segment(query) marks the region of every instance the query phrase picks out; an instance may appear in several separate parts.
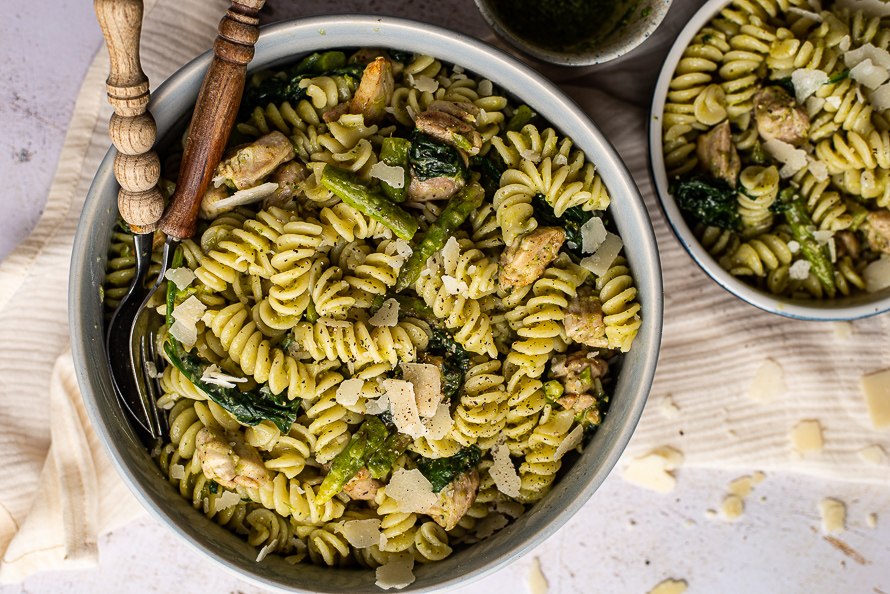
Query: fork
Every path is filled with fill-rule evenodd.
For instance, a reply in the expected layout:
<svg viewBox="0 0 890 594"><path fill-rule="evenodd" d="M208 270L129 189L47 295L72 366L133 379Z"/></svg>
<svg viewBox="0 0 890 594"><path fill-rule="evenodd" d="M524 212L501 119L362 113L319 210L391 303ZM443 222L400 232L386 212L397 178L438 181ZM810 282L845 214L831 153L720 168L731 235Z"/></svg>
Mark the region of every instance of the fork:
<svg viewBox="0 0 890 594"><path fill-rule="evenodd" d="M196 231L200 202L209 187L214 171L222 156L237 113L246 78L246 69L254 54L254 46L259 34L257 14L266 0L234 0L219 26L219 34L214 45L214 57L205 76L197 100L185 146L177 184L170 204L157 225L166 236L159 276L150 290L143 292L144 280L148 265L138 266L133 285L109 324L106 353L116 391L136 421L155 439L162 435L156 405L157 385L148 378L146 361L157 354L153 353L157 319L146 307L162 283L171 262L176 242L191 237ZM118 109L111 92L111 81L118 66L125 83L123 89L145 97L139 122L134 119L131 133L141 126L140 138L152 137L146 149L153 143L156 132L154 122L144 109L148 99L148 83L139 65L138 46L143 0L95 0L98 16L112 57L112 75L109 79L109 101ZM160 170L158 156L152 151L122 163L120 173L115 159L115 173L122 186L119 202L120 213L129 222L128 214L145 214L140 195L125 192L129 174L146 185L154 186L159 178ZM142 234L147 230L141 220L137 223ZM151 217L156 215L155 203L151 202ZM126 204L120 204L122 195L126 198ZM114 141L114 116L111 133Z"/></svg>

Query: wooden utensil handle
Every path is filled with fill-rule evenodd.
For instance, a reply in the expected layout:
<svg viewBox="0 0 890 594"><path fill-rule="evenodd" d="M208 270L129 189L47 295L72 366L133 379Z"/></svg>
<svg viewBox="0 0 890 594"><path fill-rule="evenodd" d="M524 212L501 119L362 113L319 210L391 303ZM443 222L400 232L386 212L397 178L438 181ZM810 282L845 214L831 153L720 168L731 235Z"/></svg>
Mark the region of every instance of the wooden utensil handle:
<svg viewBox="0 0 890 594"><path fill-rule="evenodd" d="M143 0L94 0L94 8L109 51L111 71L106 83L109 102L116 112L110 120L109 135L118 152L114 162L115 175L121 187L118 197L118 206L121 215L136 233L147 233L155 230L164 208L163 198L156 185L160 175L160 160L152 149L156 136L156 123L146 108L150 99L149 82L141 67L139 51L143 13Z"/></svg>
<svg viewBox="0 0 890 594"><path fill-rule="evenodd" d="M207 190L226 146L239 106L245 83L247 65L253 58L254 46L259 34L257 14L266 0L233 0L230 8L220 23L214 47L215 55L206 74L197 100L185 146L177 185L171 203L160 222L162 232L178 239L190 238L195 232L201 199Z"/></svg>

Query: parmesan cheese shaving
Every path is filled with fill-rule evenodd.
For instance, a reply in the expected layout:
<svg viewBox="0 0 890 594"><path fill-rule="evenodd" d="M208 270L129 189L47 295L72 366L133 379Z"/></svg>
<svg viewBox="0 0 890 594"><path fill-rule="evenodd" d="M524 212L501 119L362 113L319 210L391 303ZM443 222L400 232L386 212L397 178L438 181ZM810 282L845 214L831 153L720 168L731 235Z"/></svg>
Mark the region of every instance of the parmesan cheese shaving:
<svg viewBox="0 0 890 594"><path fill-rule="evenodd" d="M648 594L683 594L687 589L687 582L683 580L678 580L668 579L661 582L652 589Z"/></svg>
<svg viewBox="0 0 890 594"><path fill-rule="evenodd" d="M838 47L842 52L846 52L850 50L851 44L851 39L849 35L844 35L839 42Z"/></svg>
<svg viewBox="0 0 890 594"><path fill-rule="evenodd" d="M181 291L188 287L196 278L196 276L192 270L186 267L179 267L181 268L169 269L166 271L164 276L168 281L173 282L180 291Z"/></svg>
<svg viewBox="0 0 890 594"><path fill-rule="evenodd" d="M780 365L771 359L765 359L761 364L748 391L749 397L759 402L767 403L773 401L782 396L786 393L787 387L784 378L784 372Z"/></svg>
<svg viewBox="0 0 890 594"><path fill-rule="evenodd" d="M890 257L886 256L882 256L881 258L868 264L863 271L862 277L866 285L866 291L872 293L878 292L890 287Z"/></svg>
<svg viewBox="0 0 890 594"><path fill-rule="evenodd" d="M799 15L803 17L811 20L817 23L822 23L823 19L821 15L802 9L795 7L789 7L786 11L790 13Z"/></svg>
<svg viewBox="0 0 890 594"><path fill-rule="evenodd" d="M407 259L413 254L413 250L406 240L399 238L392 243L397 254L402 257Z"/></svg>
<svg viewBox="0 0 890 594"><path fill-rule="evenodd" d="M262 548L257 556L256 561L257 563L262 562L269 553L274 551L279 539L274 539Z"/></svg>
<svg viewBox="0 0 890 594"><path fill-rule="evenodd" d="M400 469L393 473L389 483L385 486L385 493L395 501L402 513L423 513L438 502L438 496L433 492L431 482L417 469L408 470Z"/></svg>
<svg viewBox="0 0 890 594"><path fill-rule="evenodd" d="M403 188L405 181L405 171L403 167L399 166L392 166L380 161L371 166L370 171L370 176L385 182L394 188Z"/></svg>
<svg viewBox="0 0 890 594"><path fill-rule="evenodd" d="M568 452L578 446L583 436L583 426L579 424L568 434L558 446L554 456L554 460L559 460Z"/></svg>
<svg viewBox="0 0 890 594"><path fill-rule="evenodd" d="M444 268L445 274L451 275L455 272L460 256L460 247L458 241L452 235L441 250L442 262Z"/></svg>
<svg viewBox="0 0 890 594"><path fill-rule="evenodd" d="M400 364L403 379L411 383L413 386L419 417L432 417L437 414L441 397L441 373L437 365L404 362Z"/></svg>
<svg viewBox="0 0 890 594"><path fill-rule="evenodd" d="M607 237L607 232L601 218L594 216L582 226L580 230L582 238L582 251L590 255L596 251Z"/></svg>
<svg viewBox="0 0 890 594"><path fill-rule="evenodd" d="M520 494L521 481L510 458L510 453L508 448L503 446L499 446L492 449L493 464L489 471L490 475L498 489L507 496L517 498Z"/></svg>
<svg viewBox="0 0 890 594"><path fill-rule="evenodd" d="M880 429L890 426L890 369L866 375L860 378L860 386L866 401L873 428Z"/></svg>
<svg viewBox="0 0 890 594"><path fill-rule="evenodd" d="M481 540L482 539L488 538L494 534L494 532L501 530L509 524L509 520L503 515L499 513L488 513L490 514L477 522L475 536Z"/></svg>
<svg viewBox="0 0 890 594"><path fill-rule="evenodd" d="M812 119L821 111L826 102L825 99L815 96L811 96L806 100L805 105L808 116Z"/></svg>
<svg viewBox="0 0 890 594"><path fill-rule="evenodd" d="M822 182L827 180L829 176L827 165L821 161L816 160L808 156L807 160L808 162L807 168L817 181Z"/></svg>
<svg viewBox="0 0 890 594"><path fill-rule="evenodd" d="M853 332L853 324L848 321L834 321L833 324L834 333L835 337L841 340L847 340L852 336Z"/></svg>
<svg viewBox="0 0 890 594"><path fill-rule="evenodd" d="M361 393L365 381L361 379L348 379L341 382L337 389L335 399L339 404L347 407L354 406L357 402Z"/></svg>
<svg viewBox="0 0 890 594"><path fill-rule="evenodd" d="M581 260L580 265L598 276L602 276L606 273L613 263L623 247L623 243L620 237L607 231L606 237L597 249L595 253Z"/></svg>
<svg viewBox="0 0 890 594"><path fill-rule="evenodd" d="M385 379L383 383L383 387L389 400L393 421L400 432L415 438L422 436L426 433L426 429L421 422L415 397L413 384L405 380Z"/></svg>
<svg viewBox="0 0 890 594"><path fill-rule="evenodd" d="M796 280L805 280L809 275L811 267L811 263L807 260L802 259L794 262L789 269L789 278Z"/></svg>
<svg viewBox="0 0 890 594"><path fill-rule="evenodd" d="M241 502L241 497L237 493L230 491L224 491L216 500L216 507L217 511L222 511L230 508Z"/></svg>
<svg viewBox="0 0 890 594"><path fill-rule="evenodd" d="M828 82L828 75L824 71L806 68L801 68L794 71L791 76L793 86L795 90L796 99L799 104L803 105L807 100L814 93L824 84Z"/></svg>
<svg viewBox="0 0 890 594"><path fill-rule="evenodd" d="M890 82L882 85L872 92L869 96L874 108L877 110L885 110L890 108Z"/></svg>
<svg viewBox="0 0 890 594"><path fill-rule="evenodd" d="M381 521L378 519L367 519L363 520L354 520L345 522L342 527L342 533L352 547L361 549L370 547L374 545L378 545L380 540L380 527Z"/></svg>
<svg viewBox="0 0 890 594"><path fill-rule="evenodd" d="M233 376L223 373L221 369L215 364L211 364L204 371L201 378L203 382L216 385L227 388L234 388L237 383L247 382L247 378Z"/></svg>
<svg viewBox="0 0 890 594"><path fill-rule="evenodd" d="M170 465L169 477L175 480L181 480L185 478L185 469L182 465L176 464Z"/></svg>
<svg viewBox="0 0 890 594"><path fill-rule="evenodd" d="M389 411L389 400L386 393L378 398L366 401L366 406L365 413L369 415L378 415Z"/></svg>
<svg viewBox="0 0 890 594"><path fill-rule="evenodd" d="M528 587L531 594L547 594L549 586L549 584L545 576L542 571L539 559L536 556L532 561L529 567L528 580Z"/></svg>
<svg viewBox="0 0 890 594"><path fill-rule="evenodd" d="M395 327L398 323L398 317L400 305L397 300L391 298L386 300L378 310L368 321L372 326L381 327Z"/></svg>
<svg viewBox="0 0 890 594"><path fill-rule="evenodd" d="M850 77L870 89L875 90L890 77L887 69L879 66L875 66L870 59L865 59L850 70Z"/></svg>
<svg viewBox="0 0 890 594"><path fill-rule="evenodd" d="M177 339L187 350L191 348L197 343L197 328L193 325L189 325L179 321L175 321L169 329L170 335Z"/></svg>
<svg viewBox="0 0 890 594"><path fill-rule="evenodd" d="M496 500L492 505L494 510L514 518L518 518L525 513L525 506L522 504L515 501L504 499L506 500Z"/></svg>
<svg viewBox="0 0 890 594"><path fill-rule="evenodd" d="M415 581L415 577L412 572L415 561L413 555L409 553L398 553L389 555L389 560L383 565L376 569L376 585L385 590L392 588L397 589L401 589L406 587Z"/></svg>
<svg viewBox="0 0 890 594"><path fill-rule="evenodd" d="M779 162L783 163L783 167L780 171L780 177L785 178L791 177L800 170L807 166L807 156L806 151L796 148L790 144L774 138L766 141L763 145L764 150Z"/></svg>
<svg viewBox="0 0 890 594"><path fill-rule="evenodd" d="M276 191L279 187L278 183L268 182L258 186L237 191L231 196L217 201L214 206L218 209L232 208L257 202L267 197Z"/></svg>
<svg viewBox="0 0 890 594"><path fill-rule="evenodd" d="M530 161L536 164L541 161L541 153L530 149L523 149L518 152L522 158Z"/></svg>
<svg viewBox="0 0 890 594"><path fill-rule="evenodd" d="M624 470L622 478L627 481L661 493L671 492L676 484L676 478L667 471L677 469L682 463L683 457L681 452L668 447L662 447L645 456L633 459Z"/></svg>
<svg viewBox="0 0 890 594"><path fill-rule="evenodd" d="M450 413L450 406L447 404L439 404L435 413L425 425L427 429L427 439L432 440L441 440L446 436L453 426L453 420Z"/></svg>
<svg viewBox="0 0 890 594"><path fill-rule="evenodd" d="M443 275L441 278L443 287L448 294L453 295L458 295L467 294L469 287L465 282L448 275Z"/></svg>
<svg viewBox="0 0 890 594"><path fill-rule="evenodd" d="M354 325L352 322L345 320L339 320L324 316L317 318L317 322L328 327L350 328Z"/></svg>
<svg viewBox="0 0 890 594"><path fill-rule="evenodd" d="M851 69L858 65L866 60L870 60L872 63L885 69L890 69L890 53L869 43L862 46L854 50L851 50L844 53L844 62L846 67Z"/></svg>
<svg viewBox="0 0 890 594"><path fill-rule="evenodd" d="M659 409L664 416L669 419L673 419L679 416L680 410L678 406L674 402L671 396L669 395L662 398L659 403Z"/></svg>
<svg viewBox="0 0 890 594"><path fill-rule="evenodd" d="M845 530L846 510L845 504L837 499L830 498L826 498L819 502L819 508L822 521L822 529L827 535L836 532L841 532Z"/></svg>

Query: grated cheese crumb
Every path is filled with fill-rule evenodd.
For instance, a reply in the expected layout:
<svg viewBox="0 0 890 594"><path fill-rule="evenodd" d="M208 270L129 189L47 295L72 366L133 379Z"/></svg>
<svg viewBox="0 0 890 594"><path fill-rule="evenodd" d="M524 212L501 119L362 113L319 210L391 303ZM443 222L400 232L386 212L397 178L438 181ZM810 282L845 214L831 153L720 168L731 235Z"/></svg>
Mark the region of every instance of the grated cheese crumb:
<svg viewBox="0 0 890 594"><path fill-rule="evenodd" d="M770 402L784 395L788 389L784 379L784 372L780 365L771 359L767 358L763 362L756 373L753 381L748 391L749 397L756 401L765 403Z"/></svg>
<svg viewBox="0 0 890 594"><path fill-rule="evenodd" d="M394 188L403 188L405 181L405 171L403 167L399 166L392 166L380 161L371 166L369 171L371 176L385 182Z"/></svg>
<svg viewBox="0 0 890 594"><path fill-rule="evenodd" d="M385 590L392 588L397 589L403 589L415 581L415 577L412 570L414 566L415 560L413 555L409 553L398 553L390 555L389 560L383 565L376 569L376 585Z"/></svg>
<svg viewBox="0 0 890 594"><path fill-rule="evenodd" d="M812 452L820 452L823 446L822 429L818 420L805 420L797 424L792 430L790 434L790 438L795 451L801 454Z"/></svg>
<svg viewBox="0 0 890 594"><path fill-rule="evenodd" d="M659 403L659 409L664 416L669 419L673 419L679 416L680 410L678 406L674 402L671 396L669 395L662 398Z"/></svg>
<svg viewBox="0 0 890 594"><path fill-rule="evenodd" d="M517 473L510 457L509 448L502 446L496 448L492 448L493 464L489 471L490 475L498 489L507 496L515 498L520 495L521 480Z"/></svg>
<svg viewBox="0 0 890 594"><path fill-rule="evenodd" d="M808 260L802 259L794 262L789 269L789 278L796 280L805 280L809 275L811 267L811 264Z"/></svg>
<svg viewBox="0 0 890 594"><path fill-rule="evenodd" d="M728 495L722 502L720 510L724 518L730 521L733 521L739 518L744 512L744 503L742 499L736 495Z"/></svg>
<svg viewBox="0 0 890 594"><path fill-rule="evenodd" d="M547 594L549 586L549 584L545 576L542 571L540 561L537 557L534 557L529 567L528 584L530 594Z"/></svg>
<svg viewBox="0 0 890 594"><path fill-rule="evenodd" d="M553 164L559 166L563 166L568 164L568 161L566 156L562 154L557 154L553 159Z"/></svg>
<svg viewBox="0 0 890 594"><path fill-rule="evenodd" d="M433 492L431 482L417 469L408 470L400 469L392 474L390 481L385 488L386 495L394 500L402 513L422 513L438 502L438 495Z"/></svg>
<svg viewBox="0 0 890 594"><path fill-rule="evenodd" d="M684 580L680 580L666 579L654 587L648 594L683 594L687 588L687 582Z"/></svg>
<svg viewBox="0 0 890 594"><path fill-rule="evenodd" d="M181 480L185 478L185 469L182 465L176 464L170 465L170 470L169 474L170 478L177 480Z"/></svg>
<svg viewBox="0 0 890 594"><path fill-rule="evenodd" d="M875 513L871 513L866 516L866 526L871 529L876 528L877 522L877 516Z"/></svg>
<svg viewBox="0 0 890 594"><path fill-rule="evenodd" d="M167 270L164 275L167 280L173 282L180 291L181 291L188 287L196 278L196 276L192 270L187 267L179 267L181 268L169 269Z"/></svg>
<svg viewBox="0 0 890 594"><path fill-rule="evenodd" d="M858 451L858 455L861 460L869 464L876 465L882 465L886 459L886 451L879 445L875 444L875 445L866 446Z"/></svg>
<svg viewBox="0 0 890 594"><path fill-rule="evenodd" d="M595 253L581 260L580 265L598 276L604 276L613 263L623 247L623 243L620 237L614 234L607 232L604 240L597 249Z"/></svg>
<svg viewBox="0 0 890 594"><path fill-rule="evenodd" d="M342 532L349 544L356 548L361 549L370 547L379 544L381 534L380 529L381 520L376 519L354 520L345 522L342 527Z"/></svg>
<svg viewBox="0 0 890 594"><path fill-rule="evenodd" d="M154 361L146 360L144 364L145 371L148 376L153 379L157 379L163 376L163 373L158 371L157 367Z"/></svg>
<svg viewBox="0 0 890 594"><path fill-rule="evenodd" d="M676 478L668 472L677 468L682 464L683 456L681 452L669 447L663 447L657 449L645 456L633 459L624 470L622 478L627 481L661 493L671 492L676 484Z"/></svg>
<svg viewBox="0 0 890 594"><path fill-rule="evenodd" d="M400 305L397 300L391 298L386 300L378 310L367 322L373 326L380 327L395 327L398 323L398 317Z"/></svg>
<svg viewBox="0 0 890 594"><path fill-rule="evenodd" d="M410 382L413 386L419 416L429 418L437 414L441 397L441 371L436 365L404 362L400 365L404 380Z"/></svg>
<svg viewBox="0 0 890 594"><path fill-rule="evenodd" d="M596 251L607 237L607 232L601 218L594 216L582 226L580 230L582 238L582 251L590 255Z"/></svg>
<svg viewBox="0 0 890 594"><path fill-rule="evenodd" d="M365 381L361 379L348 379L341 382L337 389L335 399L341 405L349 407L354 406L357 402L361 393Z"/></svg>
<svg viewBox="0 0 890 594"><path fill-rule="evenodd" d="M413 254L413 250L406 240L400 238L392 242L397 254L402 257L407 259Z"/></svg>
<svg viewBox="0 0 890 594"><path fill-rule="evenodd" d="M890 369L882 371L860 377L860 387L866 400L870 417L874 428L881 429L890 426Z"/></svg>
<svg viewBox="0 0 890 594"><path fill-rule="evenodd" d="M851 44L851 39L849 35L844 35L839 42L838 47L842 52L846 52L850 50Z"/></svg>
<svg viewBox="0 0 890 594"><path fill-rule="evenodd" d="M846 508L844 503L834 498L826 498L819 502L819 508L822 521L822 529L827 535L836 532L841 532L845 530Z"/></svg>
<svg viewBox="0 0 890 594"><path fill-rule="evenodd" d="M267 555L271 552L273 552L278 543L278 539L274 539L261 549L256 559L257 564L258 563L264 560Z"/></svg>
<svg viewBox="0 0 890 594"><path fill-rule="evenodd" d="M796 254L798 253L800 248L800 244L796 241L792 240L787 243L789 250L792 254Z"/></svg>

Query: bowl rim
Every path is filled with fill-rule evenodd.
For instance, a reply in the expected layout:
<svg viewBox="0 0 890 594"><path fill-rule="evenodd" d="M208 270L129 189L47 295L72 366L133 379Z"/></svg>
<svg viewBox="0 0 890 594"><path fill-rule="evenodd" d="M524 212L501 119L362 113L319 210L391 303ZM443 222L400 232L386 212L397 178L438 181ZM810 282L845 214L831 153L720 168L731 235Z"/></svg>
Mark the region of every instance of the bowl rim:
<svg viewBox="0 0 890 594"><path fill-rule="evenodd" d="M744 301L764 311L794 319L813 321L846 321L868 317L890 311L890 294L875 293L873 300L861 295L854 299L858 303L839 305L832 304L852 298L842 298L807 301L780 297L757 289L731 275L719 265L700 243L686 222L669 191L662 147L663 114L668 88L676 67L688 45L701 28L725 7L731 4L732 0L709 0L695 14L680 32L664 62L657 81L650 108L648 127L649 145L649 165L659 203L674 234L688 254L709 277L724 289Z"/></svg>
<svg viewBox="0 0 890 594"><path fill-rule="evenodd" d="M637 21L637 25L642 24L634 31L632 36L621 35L598 49L581 53L550 50L521 38L506 27L491 5L491 0L474 0L479 12L491 29L511 46L535 59L562 66L579 67L605 63L624 56L646 41L661 24L673 0L650 0L651 12ZM633 12L637 10L638 6L633 6Z"/></svg>
<svg viewBox="0 0 890 594"><path fill-rule="evenodd" d="M663 285L653 226L631 174L604 135L574 101L528 66L480 40L441 27L403 18L348 14L295 19L262 27L256 47L257 56L267 56L260 68L269 67L305 53L328 48L382 45L415 51L429 51L444 61L475 64L469 70L491 78L497 86L505 79L515 80L512 89L527 81L535 85L513 96L541 95L553 99L561 111L547 107L565 121L577 122L584 131L583 143L594 149L596 163L611 193L627 200L615 219L624 236L634 239L634 251L627 254L640 290L643 320L638 337L626 358L615 392L625 383L628 392L623 402L613 401L615 438L593 453L589 447L582 456L600 461L595 468L580 467L577 472L585 481L577 492L556 494L563 479L547 497L567 504L556 512L553 505L537 508L546 514L527 513L521 520L524 530L534 526L533 534L498 540L499 555L474 555L464 561L469 570L419 585L423 572L436 564L421 566L417 581L403 591L427 592L452 590L493 573L535 548L566 523L587 501L616 464L640 418L653 380L662 333ZM115 150L112 146L104 157L85 201L73 246L69 288L69 327L76 374L89 417L106 454L135 497L157 521L177 535L181 541L220 568L254 585L279 591L308 592L292 584L269 578L251 568L227 564L222 543L202 540L191 523L177 522L170 505L159 470L156 479L143 476L132 448L143 457L148 455L133 434L111 390L106 367L97 362L105 344L99 324L83 323L82 313L96 311L96 293L104 275L105 247L94 248L104 231L118 187L112 173ZM158 124L160 140L185 111L190 110L213 51L207 51L180 68L153 92L150 109ZM366 591L325 585L319 592ZM208 525L212 521L199 514L193 524Z"/></svg>

